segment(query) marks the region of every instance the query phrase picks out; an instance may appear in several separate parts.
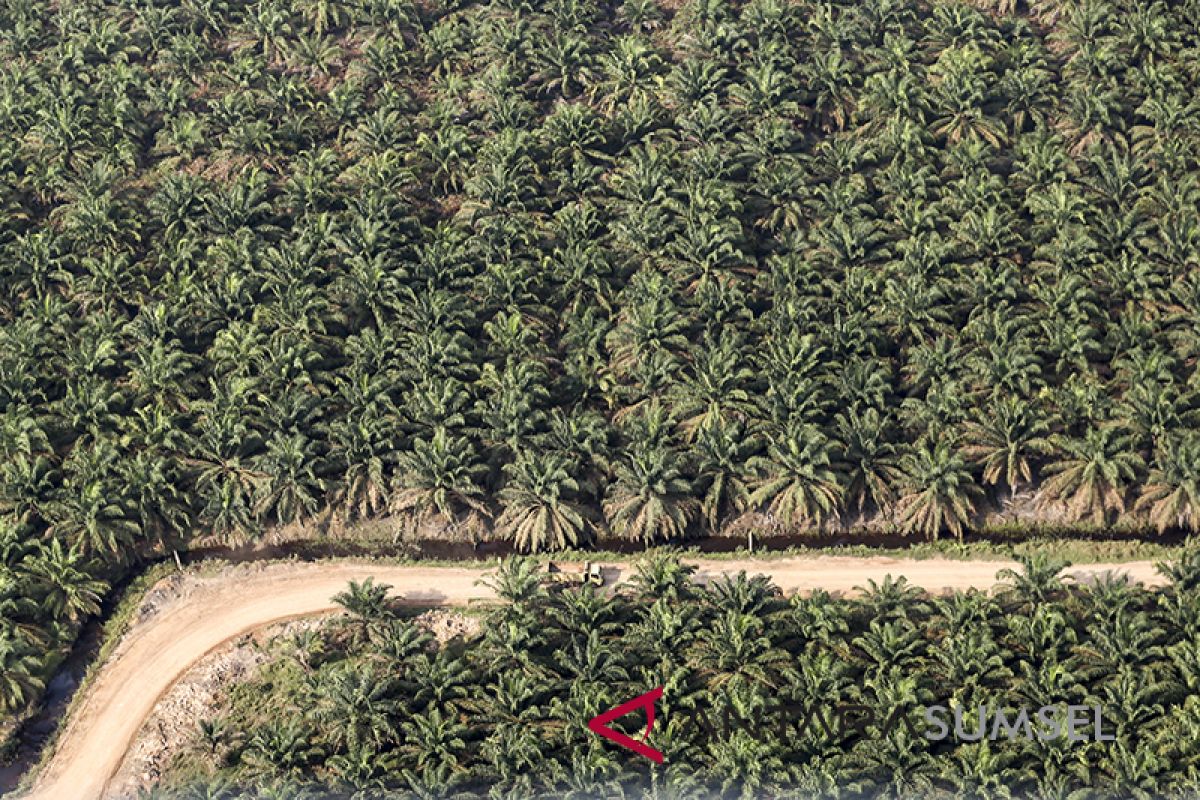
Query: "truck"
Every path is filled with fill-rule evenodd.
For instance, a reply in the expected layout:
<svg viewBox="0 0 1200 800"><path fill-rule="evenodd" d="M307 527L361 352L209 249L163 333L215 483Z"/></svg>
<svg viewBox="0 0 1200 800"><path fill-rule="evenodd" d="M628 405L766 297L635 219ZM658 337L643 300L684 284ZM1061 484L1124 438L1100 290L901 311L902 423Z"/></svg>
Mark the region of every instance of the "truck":
<svg viewBox="0 0 1200 800"><path fill-rule="evenodd" d="M604 585L604 579L600 564L588 561L583 564L547 562L543 579L545 583L552 585L581 585L590 584L599 587Z"/></svg>

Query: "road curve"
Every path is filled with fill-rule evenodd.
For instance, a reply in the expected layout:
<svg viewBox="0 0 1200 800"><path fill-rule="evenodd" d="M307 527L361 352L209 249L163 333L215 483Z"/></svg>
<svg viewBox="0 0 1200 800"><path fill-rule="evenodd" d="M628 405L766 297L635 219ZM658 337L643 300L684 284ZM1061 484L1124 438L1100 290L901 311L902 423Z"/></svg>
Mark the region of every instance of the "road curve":
<svg viewBox="0 0 1200 800"><path fill-rule="evenodd" d="M197 661L229 641L251 631L283 620L333 611L332 596L344 589L349 581L370 578L394 586L393 594L403 602L419 605L464 605L469 601L494 599L494 593L477 583L487 569L421 567L338 561L334 562L272 565L170 606L132 629L85 693L58 738L55 753L35 780L29 800L98 800L160 697ZM740 571L768 574L786 592L820 589L847 592L888 575L906 577L911 583L933 591L992 587L997 570L1017 566L1009 562L832 557L826 556L756 561L693 560L699 582ZM1082 581L1106 571L1127 573L1131 579L1153 586L1164 583L1151 562L1131 562L1120 564L1091 564L1069 570ZM629 568L611 564L609 575L624 581Z"/></svg>

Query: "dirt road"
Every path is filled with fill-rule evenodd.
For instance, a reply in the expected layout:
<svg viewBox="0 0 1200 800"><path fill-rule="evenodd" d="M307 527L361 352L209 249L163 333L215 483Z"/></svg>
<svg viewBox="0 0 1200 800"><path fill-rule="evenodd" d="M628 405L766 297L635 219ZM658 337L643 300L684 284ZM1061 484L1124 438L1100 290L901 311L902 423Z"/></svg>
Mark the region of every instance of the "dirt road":
<svg viewBox="0 0 1200 800"><path fill-rule="evenodd" d="M40 800L87 800L104 797L105 788L159 697L165 693L195 662L223 644L250 631L281 620L333 611L332 596L344 589L349 581L370 578L395 586L393 593L404 602L419 605L462 605L473 599L494 599L494 594L476 582L487 573L482 569L382 565L376 563L330 562L272 565L250 575L240 575L170 606L133 628L94 681L62 731L55 754L35 782L31 797ZM700 582L728 572L767 573L785 591L827 590L848 592L891 573L932 591L992 587L997 570L1016 565L998 561L910 560L887 558L817 557L758 561L695 561ZM1154 586L1163 582L1150 561L1119 564L1091 564L1070 569L1081 580L1109 570L1128 573L1132 579ZM608 573L619 581L627 578L628 568L612 564Z"/></svg>

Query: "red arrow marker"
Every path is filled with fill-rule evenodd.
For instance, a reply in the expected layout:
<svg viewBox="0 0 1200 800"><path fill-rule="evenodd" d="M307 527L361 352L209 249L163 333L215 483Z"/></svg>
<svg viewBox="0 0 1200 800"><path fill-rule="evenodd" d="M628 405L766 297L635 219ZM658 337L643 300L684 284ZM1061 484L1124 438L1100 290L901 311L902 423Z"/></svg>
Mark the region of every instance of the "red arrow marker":
<svg viewBox="0 0 1200 800"><path fill-rule="evenodd" d="M660 686L642 695L613 708L589 720L588 729L597 734L660 764L664 761L663 754L645 744L607 726L616 719L640 708L645 708L647 723L642 739L648 738L655 721L655 701L662 696L664 688Z"/></svg>

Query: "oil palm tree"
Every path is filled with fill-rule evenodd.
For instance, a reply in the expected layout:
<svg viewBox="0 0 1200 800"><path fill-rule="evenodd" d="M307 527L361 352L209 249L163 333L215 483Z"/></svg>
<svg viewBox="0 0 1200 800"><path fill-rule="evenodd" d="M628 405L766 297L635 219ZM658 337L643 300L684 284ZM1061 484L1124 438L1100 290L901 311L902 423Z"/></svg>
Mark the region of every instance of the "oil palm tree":
<svg viewBox="0 0 1200 800"><path fill-rule="evenodd" d="M102 554L108 557L121 557L137 540L137 528L133 521L127 517L125 507L119 502L115 501L109 489L102 482L91 482L75 490L81 493L67 497L57 503L52 515L50 529L55 537L68 541L85 553Z"/></svg>
<svg viewBox="0 0 1200 800"><path fill-rule="evenodd" d="M393 488L391 511L412 514L418 523L434 514L446 522L454 522L461 510L466 509L479 514L486 514L487 510L482 498L483 492L478 482L486 468L476 461L474 448L469 440L460 435L452 435L445 427L438 427L429 439L418 438L412 442L412 450L401 455Z"/></svg>
<svg viewBox="0 0 1200 800"><path fill-rule="evenodd" d="M519 552L535 552L573 547L586 541L592 525L576 501L581 486L568 472L570 464L566 457L552 453L542 457L522 451L515 461L503 467L508 481L498 494L503 509L495 521L496 534L513 543Z"/></svg>
<svg viewBox="0 0 1200 800"><path fill-rule="evenodd" d="M838 468L845 476L845 507L862 513L871 507L887 514L895 500L896 488L903 481L897 445L888 440L886 417L875 408L867 408L861 412L851 409L837 417L837 441L840 450Z"/></svg>
<svg viewBox="0 0 1200 800"><path fill-rule="evenodd" d="M702 429L697 437L696 448L698 452L697 469L697 488L702 490L700 510L710 532L718 532L726 518L746 510L751 489L744 473L748 454L758 448L758 437L747 434L742 423L719 423L712 427Z"/></svg>
<svg viewBox="0 0 1200 800"><path fill-rule="evenodd" d="M0 708L6 713L15 713L23 709L44 687L44 679L40 676L47 665L32 646L5 625L0 629L0 663L4 667L0 674Z"/></svg>
<svg viewBox="0 0 1200 800"><path fill-rule="evenodd" d="M1134 506L1135 510L1147 513L1150 520L1161 533L1174 526L1195 532L1200 526L1200 439L1186 434L1167 438L1156 454L1146 482Z"/></svg>
<svg viewBox="0 0 1200 800"><path fill-rule="evenodd" d="M1049 424L1035 407L1015 396L1005 396L964 425L962 454L982 468L982 478L987 484L1008 486L1010 494L1015 494L1019 486L1033 481L1033 460L1049 451Z"/></svg>
<svg viewBox="0 0 1200 800"><path fill-rule="evenodd" d="M398 705L390 679L370 669L356 669L344 663L317 686L314 714L316 720L335 732L333 740L336 744L352 749L369 743L379 746L392 740L397 731L395 715Z"/></svg>
<svg viewBox="0 0 1200 800"><path fill-rule="evenodd" d="M946 438L927 437L903 458L901 467L904 472L904 487L895 507L898 521L903 530L922 534L929 540L936 538L941 531L947 530L961 540L980 492L966 467L966 463Z"/></svg>
<svg viewBox="0 0 1200 800"><path fill-rule="evenodd" d="M605 497L603 509L609 527L616 536L647 544L683 539L700 506L692 495L691 481L685 473L682 459L677 451L664 444L638 446L625 458L614 463L614 479Z"/></svg>
<svg viewBox="0 0 1200 800"><path fill-rule="evenodd" d="M100 604L108 590L108 584L95 576L93 563L83 556L80 548L66 548L61 539L53 539L24 560L26 574L41 597L41 601L53 619L64 619L77 623L100 612Z"/></svg>
<svg viewBox="0 0 1200 800"><path fill-rule="evenodd" d="M273 519L285 524L308 519L318 510L326 483L317 475L313 467L316 461L315 444L310 438L300 433L285 434L281 432L272 437L266 444L266 451L255 464L264 476L255 507L256 512L264 518Z"/></svg>
<svg viewBox="0 0 1200 800"><path fill-rule="evenodd" d="M755 487L748 500L750 505L766 509L771 518L786 526L818 526L838 512L842 489L831 467L832 449L828 440L819 429L811 425L793 424L781 431L768 446L766 454L750 459L747 466L758 474Z"/></svg>
<svg viewBox="0 0 1200 800"><path fill-rule="evenodd" d="M1126 510L1125 491L1142 467L1141 457L1130 448L1130 435L1112 425L1089 428L1081 438L1056 437L1052 441L1059 455L1046 468L1047 477L1040 490L1042 505L1063 508L1072 520L1089 519L1093 524L1100 525L1111 515Z"/></svg>
<svg viewBox="0 0 1200 800"><path fill-rule="evenodd" d="M357 638L361 640L373 629L391 620L393 615L388 598L389 591L392 587L386 584L377 584L369 577L362 582L351 581L347 589L337 594L332 598L334 603L349 613L352 619Z"/></svg>

